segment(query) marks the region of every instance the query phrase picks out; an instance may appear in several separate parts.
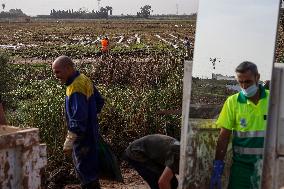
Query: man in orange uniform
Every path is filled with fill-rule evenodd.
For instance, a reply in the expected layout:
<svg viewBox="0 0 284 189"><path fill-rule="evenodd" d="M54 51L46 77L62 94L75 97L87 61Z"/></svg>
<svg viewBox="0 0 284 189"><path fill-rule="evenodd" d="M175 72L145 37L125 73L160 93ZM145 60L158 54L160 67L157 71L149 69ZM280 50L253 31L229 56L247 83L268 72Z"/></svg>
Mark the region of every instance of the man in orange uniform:
<svg viewBox="0 0 284 189"><path fill-rule="evenodd" d="M101 41L101 47L102 45L101 50L102 54L107 54L109 51L109 39L106 37L104 37Z"/></svg>

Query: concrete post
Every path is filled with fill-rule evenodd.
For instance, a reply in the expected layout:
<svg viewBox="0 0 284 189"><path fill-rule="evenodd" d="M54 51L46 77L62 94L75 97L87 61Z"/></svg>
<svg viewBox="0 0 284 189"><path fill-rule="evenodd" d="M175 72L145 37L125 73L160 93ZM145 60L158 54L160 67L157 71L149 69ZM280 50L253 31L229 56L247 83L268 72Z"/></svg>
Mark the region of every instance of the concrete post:
<svg viewBox="0 0 284 189"><path fill-rule="evenodd" d="M275 68L273 70L271 86L270 95L269 114L267 124L267 128L265 141L264 156L263 169L262 174L261 189L278 189L284 186L284 126L284 79L284 64L275 64Z"/></svg>
<svg viewBox="0 0 284 189"><path fill-rule="evenodd" d="M181 139L180 160L180 164L179 177L180 179L179 184L179 188L181 189L185 189L189 188L188 183L188 179L190 179L190 172L192 165L193 167L192 154L193 154L192 149L192 141L191 143L192 136L191 138L192 129L189 124L189 115L190 103L191 95L192 73L192 68L193 62L186 59L184 63L184 68L183 89L183 93L182 114L182 118Z"/></svg>

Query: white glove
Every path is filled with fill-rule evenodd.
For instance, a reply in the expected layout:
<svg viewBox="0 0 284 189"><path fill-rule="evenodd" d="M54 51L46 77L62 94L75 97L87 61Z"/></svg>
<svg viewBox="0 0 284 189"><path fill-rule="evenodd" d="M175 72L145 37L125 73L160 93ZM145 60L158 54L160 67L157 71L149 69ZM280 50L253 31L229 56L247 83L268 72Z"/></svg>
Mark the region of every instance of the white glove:
<svg viewBox="0 0 284 189"><path fill-rule="evenodd" d="M72 150L73 144L77 137L77 135L75 133L68 131L67 134L65 142L64 141L63 151L67 151Z"/></svg>

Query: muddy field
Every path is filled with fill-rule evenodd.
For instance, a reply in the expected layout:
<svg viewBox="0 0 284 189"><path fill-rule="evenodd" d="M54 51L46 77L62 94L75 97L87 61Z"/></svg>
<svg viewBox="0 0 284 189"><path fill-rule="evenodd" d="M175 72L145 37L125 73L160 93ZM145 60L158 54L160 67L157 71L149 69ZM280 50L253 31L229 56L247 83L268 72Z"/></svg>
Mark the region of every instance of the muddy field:
<svg viewBox="0 0 284 189"><path fill-rule="evenodd" d="M49 64L58 56L64 54L73 58L79 70L92 78L95 82L106 100L106 104L100 119L101 133L117 155L119 157L128 144L135 139L150 133L162 133L167 134L168 125L176 125L180 123L179 116L157 115L158 110L165 109L181 109L181 98L176 96L181 96L181 81L184 50L183 40L186 35L194 42L195 22L190 20L170 21L128 21L115 20L111 21L54 21L50 22L44 21L33 21L29 23L0 23L0 30L4 35L0 35L0 49L9 55L9 63L12 67L12 71L7 70L7 77L14 81L6 85L9 92L3 96L9 124L23 127L30 126L40 128L42 142L47 143L48 153L48 164L44 181L44 186L48 188L78 188L78 181L72 168L71 160L63 157L62 150L66 130L62 114L62 108L64 89L60 87L51 75ZM101 184L103 188L144 188L148 187L137 174L125 164L122 168L125 184L102 180ZM103 35L109 37L111 50L110 55L103 59L100 55L100 39ZM180 132L178 126L173 133L177 138ZM171 87L172 95L168 94L168 87ZM55 93L59 96L54 98Z"/></svg>
<svg viewBox="0 0 284 189"><path fill-rule="evenodd" d="M119 158L129 142L146 134L157 133L167 134L179 138L180 132L180 118L182 98L182 86L183 62L185 51L183 43L184 37L188 36L192 43L191 50L194 45L195 21L191 20L158 21L150 20L133 21L129 20L81 21L37 21L33 20L29 23L22 23L4 22L0 23L0 51L9 55L8 67L12 65L6 73L6 78L10 78L11 82L4 83L5 87L2 96L7 114L8 122L12 125L24 127L29 126L40 128L42 141L48 144L49 163L46 170L45 185L49 189L70 188L79 188L77 180L70 160L63 157L62 150L62 145L64 141L66 130L62 106L64 97L64 89L57 83L52 75L49 64L58 56L64 54L74 59L79 70L93 79L106 99L106 105L100 117L101 133ZM207 111L195 111L197 115L192 115L201 118L215 118L226 97L234 92L227 88L225 84L235 84L222 81L202 80L194 77L193 81L192 102L197 107L208 107ZM125 184L102 180L101 182L102 188L129 189L148 189L145 183L134 171L122 162L122 170ZM106 35L110 38L111 54L105 58L100 57L100 46L99 39ZM283 28L279 27L277 42L276 61L283 61Z"/></svg>
<svg viewBox="0 0 284 189"><path fill-rule="evenodd" d="M30 23L1 23L0 30L3 35L0 36L0 49L7 51L13 56L24 58L29 58L42 59L53 58L61 54L66 54L73 57L86 58L95 57L99 51L100 45L100 39L104 36L109 36L112 52L121 52L139 50L157 50L165 48L183 48L183 37L187 36L194 42L194 37L195 25L194 21L139 21L127 21L113 20L111 21L82 21L78 22L74 21L62 21L46 22L34 21Z"/></svg>

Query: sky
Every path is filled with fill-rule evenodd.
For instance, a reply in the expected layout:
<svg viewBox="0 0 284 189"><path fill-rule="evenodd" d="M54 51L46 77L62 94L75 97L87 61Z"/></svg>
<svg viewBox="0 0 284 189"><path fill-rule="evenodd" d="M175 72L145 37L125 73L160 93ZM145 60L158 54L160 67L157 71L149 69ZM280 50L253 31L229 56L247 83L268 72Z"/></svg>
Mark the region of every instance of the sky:
<svg viewBox="0 0 284 189"><path fill-rule="evenodd" d="M198 0L101 0L100 3L101 6L109 6L113 7L113 15L130 14L135 14L140 11L140 7L148 4L152 6L153 14L177 14L177 4L178 6L178 14L189 14L197 12ZM77 10L80 8L84 7L90 10L98 10L98 0L36 0L0 0L1 4L4 3L6 4L6 8L7 10L16 8L21 9L25 13L32 16L42 14L49 14L51 9L55 9L57 10L62 9L72 9Z"/></svg>
<svg viewBox="0 0 284 189"><path fill-rule="evenodd" d="M274 48L276 32L278 10L279 6L279 0L237 0L220 0L216 1L208 0L200 0L198 14L195 47L194 56L193 75L205 78L211 78L212 73L233 76L235 75L234 70L238 64L244 61L250 61L257 64L262 80L269 80L271 77L272 65L274 54ZM209 58L217 58L216 69L214 70Z"/></svg>

